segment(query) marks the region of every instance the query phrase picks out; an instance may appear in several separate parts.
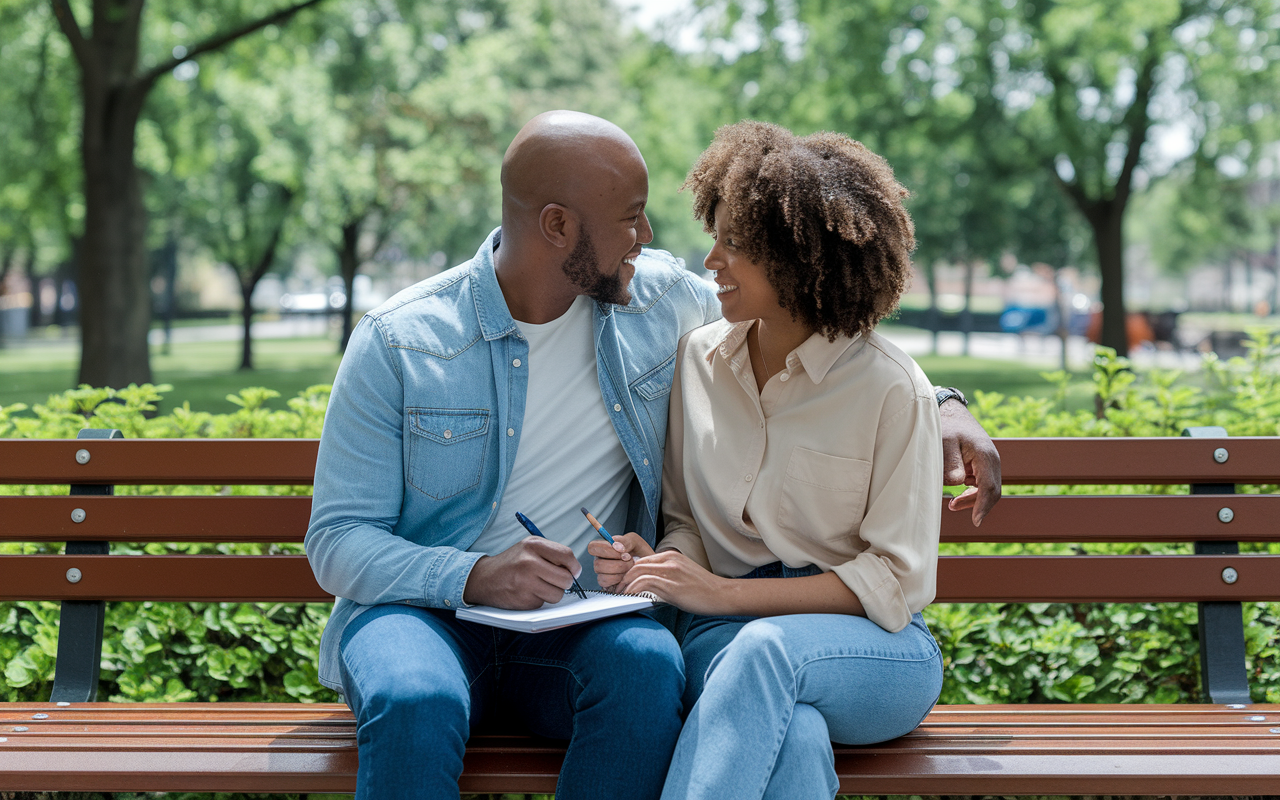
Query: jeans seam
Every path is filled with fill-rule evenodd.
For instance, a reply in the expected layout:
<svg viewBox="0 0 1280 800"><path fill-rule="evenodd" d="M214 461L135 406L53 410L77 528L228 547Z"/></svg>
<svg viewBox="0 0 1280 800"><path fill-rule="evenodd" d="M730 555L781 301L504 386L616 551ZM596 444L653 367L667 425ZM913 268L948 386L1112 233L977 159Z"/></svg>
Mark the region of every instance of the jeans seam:
<svg viewBox="0 0 1280 800"><path fill-rule="evenodd" d="M579 689L586 689L585 684L577 677L576 673L569 662L559 660L547 659L537 659L526 657L508 657L505 661L506 664L518 664L534 666L542 666L556 668L565 670L570 676Z"/></svg>

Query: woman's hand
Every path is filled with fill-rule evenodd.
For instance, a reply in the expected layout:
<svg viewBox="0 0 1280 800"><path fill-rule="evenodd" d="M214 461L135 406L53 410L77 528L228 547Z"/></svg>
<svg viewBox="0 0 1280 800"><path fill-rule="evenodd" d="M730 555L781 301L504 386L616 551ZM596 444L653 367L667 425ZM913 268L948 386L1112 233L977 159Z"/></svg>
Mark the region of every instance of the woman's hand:
<svg viewBox="0 0 1280 800"><path fill-rule="evenodd" d="M669 550L638 559L622 578L621 591L632 593L646 591L686 611L706 615L726 613L726 591L734 581L717 576L677 551Z"/></svg>
<svg viewBox="0 0 1280 800"><path fill-rule="evenodd" d="M603 590L611 592L621 591L620 584L626 574L633 566L636 558L653 555L654 551L643 538L632 531L620 536L615 537L612 544L601 539L591 541L588 545L588 553L595 557L593 564L600 585Z"/></svg>

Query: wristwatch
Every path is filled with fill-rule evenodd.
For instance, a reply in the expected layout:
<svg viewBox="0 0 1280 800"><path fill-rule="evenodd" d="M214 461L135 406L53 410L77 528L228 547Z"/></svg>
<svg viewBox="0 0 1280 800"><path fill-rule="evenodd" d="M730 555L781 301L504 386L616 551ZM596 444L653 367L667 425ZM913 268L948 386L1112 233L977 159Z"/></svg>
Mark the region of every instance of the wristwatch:
<svg viewBox="0 0 1280 800"><path fill-rule="evenodd" d="M966 396L958 389L953 387L935 387L935 395L937 403L939 407L945 402L949 400L954 399L958 401L963 405L967 407L968 404Z"/></svg>

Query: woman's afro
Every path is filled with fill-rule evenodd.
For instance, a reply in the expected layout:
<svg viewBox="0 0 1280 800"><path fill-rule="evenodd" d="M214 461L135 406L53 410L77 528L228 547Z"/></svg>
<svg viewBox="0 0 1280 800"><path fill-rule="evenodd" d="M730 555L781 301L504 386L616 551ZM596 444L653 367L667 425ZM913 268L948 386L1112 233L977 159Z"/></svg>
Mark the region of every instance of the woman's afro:
<svg viewBox="0 0 1280 800"><path fill-rule="evenodd" d="M784 309L833 341L837 335L865 334L893 310L909 279L910 255L915 246L913 224L902 202L909 192L897 182L887 161L843 134L822 131L802 138L777 125L747 120L718 130L712 143L693 166L682 188L692 189L695 216L709 233L714 233L716 205L723 199L738 248L750 259L763 265Z"/></svg>

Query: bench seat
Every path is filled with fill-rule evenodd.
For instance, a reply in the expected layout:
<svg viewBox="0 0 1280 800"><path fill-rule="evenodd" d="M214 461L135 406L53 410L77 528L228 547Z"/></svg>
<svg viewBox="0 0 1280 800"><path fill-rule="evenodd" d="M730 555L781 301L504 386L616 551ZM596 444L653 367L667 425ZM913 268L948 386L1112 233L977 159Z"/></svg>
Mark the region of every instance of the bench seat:
<svg viewBox="0 0 1280 800"><path fill-rule="evenodd" d="M861 794L1191 794L1244 795L1273 794L1280 769L1280 706L1090 705L938 706L917 730L902 738L873 746L835 746L836 767L844 791ZM354 792L357 762L354 719L341 704L175 703L149 704L82 703L60 706L49 702L0 705L0 766L7 787L67 791L90 788L100 791ZM563 743L518 735L476 735L468 742L462 792L553 792L564 753Z"/></svg>
<svg viewBox="0 0 1280 800"><path fill-rule="evenodd" d="M978 530L967 514L941 510L944 543L1182 543L1190 552L1052 555L1002 548L1008 555L947 555L939 563L938 603L1198 602L1202 705L961 705L937 707L917 730L900 739L869 746L835 746L836 769L843 793L918 795L1280 795L1280 705L1251 704L1241 602L1280 601L1280 553L1239 551L1238 542L1280 542L1280 494L1235 495L1236 485L1280 484L1280 437L1227 438L1221 429L1201 429L1182 439L1000 440L1006 485L1190 484L1189 495L1067 496L1053 491L1004 499ZM0 496L0 542L67 542L64 554L0 554L0 600L62 601L53 702L0 704L0 791L353 792L358 759L352 713L342 704L258 703L96 703L106 603L119 602L330 602L303 556L283 553L256 555L112 554L110 543L181 542L300 543L310 514L306 496L111 496L115 485L307 486L314 479L315 440L122 440L115 431L85 431L78 440L0 440L0 484L68 484L65 497ZM483 732L468 741L461 784L463 793L552 793L564 755L564 742Z"/></svg>

